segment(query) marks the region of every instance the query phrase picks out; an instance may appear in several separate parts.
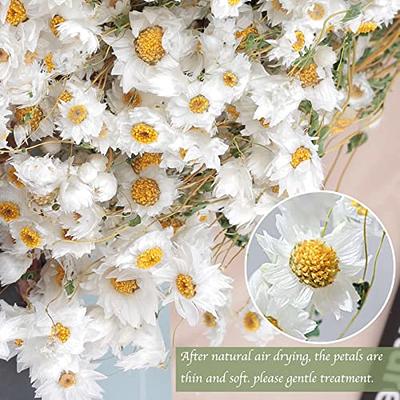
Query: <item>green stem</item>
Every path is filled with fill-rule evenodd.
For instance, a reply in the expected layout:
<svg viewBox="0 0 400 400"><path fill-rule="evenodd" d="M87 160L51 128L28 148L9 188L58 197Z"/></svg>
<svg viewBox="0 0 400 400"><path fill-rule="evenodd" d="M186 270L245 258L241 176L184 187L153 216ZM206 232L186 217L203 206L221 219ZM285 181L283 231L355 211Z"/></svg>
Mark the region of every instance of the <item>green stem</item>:
<svg viewBox="0 0 400 400"><path fill-rule="evenodd" d="M368 212L366 209L364 217L363 230L364 250L365 261L365 265L363 275L363 280L365 280L366 275L368 267L368 252L367 233L367 220Z"/></svg>
<svg viewBox="0 0 400 400"><path fill-rule="evenodd" d="M326 233L327 228L329 221L329 219L333 211L333 207L331 207L328 212L326 218L324 222L323 228L321 233L321 237L324 237Z"/></svg>

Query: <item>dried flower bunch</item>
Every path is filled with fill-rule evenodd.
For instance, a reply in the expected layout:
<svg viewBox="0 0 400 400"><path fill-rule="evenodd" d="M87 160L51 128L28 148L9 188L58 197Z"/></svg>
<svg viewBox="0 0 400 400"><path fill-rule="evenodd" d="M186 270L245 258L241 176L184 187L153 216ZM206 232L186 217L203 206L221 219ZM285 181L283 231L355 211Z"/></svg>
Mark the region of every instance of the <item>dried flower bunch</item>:
<svg viewBox="0 0 400 400"><path fill-rule="evenodd" d="M86 400L102 398L96 362L109 350L117 357L117 366L125 370L165 365L167 353L158 325L159 309L173 302L178 313L192 326L204 320L213 345L221 344L229 318L232 280L223 272L235 256L226 256L234 245L243 250L255 221L282 197L323 187L322 155L334 149L332 138L337 138L351 151L366 140L365 129L379 117L386 94L398 69L399 0L348 1L344 0L262 0L258 3L235 0L138 2L123 0L0 0L0 142L1 178L0 199L0 282L4 286L17 283L27 307L0 305L0 357L7 359L16 354L20 370L28 368L38 396L46 400ZM242 309L239 314L246 338L264 338L265 324L253 310Z"/></svg>

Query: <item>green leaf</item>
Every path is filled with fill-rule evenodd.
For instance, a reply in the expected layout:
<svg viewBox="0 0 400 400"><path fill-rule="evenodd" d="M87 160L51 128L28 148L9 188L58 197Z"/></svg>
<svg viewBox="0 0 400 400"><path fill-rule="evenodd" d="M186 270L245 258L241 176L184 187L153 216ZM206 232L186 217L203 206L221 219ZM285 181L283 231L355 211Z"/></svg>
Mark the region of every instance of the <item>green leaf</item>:
<svg viewBox="0 0 400 400"><path fill-rule="evenodd" d="M322 127L319 133L318 148L318 153L321 158L324 154L325 141L329 135L329 126L325 126L323 127Z"/></svg>
<svg viewBox="0 0 400 400"><path fill-rule="evenodd" d="M360 298L358 302L357 303L357 308L360 309L361 309L365 301L367 295L370 288L370 283L366 281L362 281L364 282L354 283L353 282L353 286L355 289Z"/></svg>
<svg viewBox="0 0 400 400"><path fill-rule="evenodd" d="M312 103L308 100L302 100L299 105L298 109L302 112L306 114L309 114L311 112L312 108Z"/></svg>
<svg viewBox="0 0 400 400"><path fill-rule="evenodd" d="M361 3L357 3L357 4L351 6L347 11L341 22L346 23L356 18L361 14L362 10L362 5Z"/></svg>
<svg viewBox="0 0 400 400"><path fill-rule="evenodd" d="M66 292L67 296L71 296L75 291L75 284L73 280L69 280L65 283L64 288Z"/></svg>
<svg viewBox="0 0 400 400"><path fill-rule="evenodd" d="M349 141L347 145L347 152L349 153L353 151L356 148L360 146L366 142L368 138L367 134L363 132L360 133L352 137Z"/></svg>
<svg viewBox="0 0 400 400"><path fill-rule="evenodd" d="M141 222L141 218L138 214L137 216L129 221L128 224L130 227L134 227L140 224Z"/></svg>

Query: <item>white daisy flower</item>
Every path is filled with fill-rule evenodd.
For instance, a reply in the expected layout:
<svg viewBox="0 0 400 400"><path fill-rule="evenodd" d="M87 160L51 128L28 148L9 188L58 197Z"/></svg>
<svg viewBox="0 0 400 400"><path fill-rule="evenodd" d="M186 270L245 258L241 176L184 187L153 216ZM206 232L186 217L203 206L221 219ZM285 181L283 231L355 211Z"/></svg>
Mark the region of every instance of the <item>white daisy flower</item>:
<svg viewBox="0 0 400 400"><path fill-rule="evenodd" d="M173 97L168 100L167 109L171 119L172 125L186 130L193 127L203 128L207 130L211 130L216 118L222 113L224 105L224 101L218 92L216 84L213 81L203 82L196 81L188 84L185 91L179 96Z"/></svg>
<svg viewBox="0 0 400 400"><path fill-rule="evenodd" d="M169 176L162 170L155 166L149 166L137 176L129 166L127 170L125 168L114 172L118 176L123 171L128 172L120 182L122 187L118 194L119 204L125 207L126 211L136 212L141 216L155 216L168 209L172 204L178 195L177 188L177 183L175 179Z"/></svg>
<svg viewBox="0 0 400 400"><path fill-rule="evenodd" d="M289 219L284 213L283 207L280 214L276 216L276 226L280 235L278 239L271 236L265 231L257 236L258 243L268 255L270 262L264 264L261 268L263 278L270 286L269 293L275 302L283 306L289 304L295 307L303 309L311 304L323 315L331 313L339 320L342 312L353 312L358 296L352 284L356 281L365 263L362 250L362 231L349 227L345 223L335 226L330 233L325 234L323 226L324 220L320 224L298 225L293 213Z"/></svg>
<svg viewBox="0 0 400 400"><path fill-rule="evenodd" d="M28 269L32 263L32 258L30 254L14 254L14 251L8 252L4 252L0 253L0 261L1 265L0 270L0 281L2 285L7 285L16 282Z"/></svg>
<svg viewBox="0 0 400 400"><path fill-rule="evenodd" d="M151 274L136 268L128 270L110 269L100 275L93 277L90 288L91 292L97 296L97 304L103 308L106 318L116 317L122 324L134 327L138 327L144 322L155 326L160 294Z"/></svg>
<svg viewBox="0 0 400 400"><path fill-rule="evenodd" d="M147 107L138 107L128 113L120 114L117 121L119 134L117 141L117 146L125 153L129 155L147 152L163 152L166 148L168 144L174 141L175 133L165 120L161 114Z"/></svg>
<svg viewBox="0 0 400 400"><path fill-rule="evenodd" d="M349 103L351 106L357 110L359 110L369 105L373 100L375 95L373 90L365 74L358 74L353 77Z"/></svg>
<svg viewBox="0 0 400 400"><path fill-rule="evenodd" d="M231 288L231 279L221 273L217 265L210 264L209 261L201 257L200 253L194 247L188 247L179 249L177 256L173 258L168 266L156 272L158 278L169 283L172 292L165 297L164 304L174 302L178 313L192 326L197 325L201 313L208 311L215 316L217 307L222 307L227 300L227 296L226 292Z"/></svg>
<svg viewBox="0 0 400 400"><path fill-rule="evenodd" d="M239 15L239 11L240 7L244 4L245 0L211 0L211 11L213 15L217 18L238 17Z"/></svg>
<svg viewBox="0 0 400 400"><path fill-rule="evenodd" d="M99 137L103 124L102 116L106 106L97 100L96 91L94 88L90 87L83 91L76 91L73 95L72 99L68 101L60 101L58 107L59 107L61 116L57 119L56 123L61 131L61 136L65 139L73 139L78 145L83 141L90 142L92 137Z"/></svg>
<svg viewBox="0 0 400 400"><path fill-rule="evenodd" d="M271 163L268 173L269 178L275 183L279 185L279 194L286 191L291 196L295 194L316 190L322 186L323 176L321 161L317 153L317 146L312 142L311 138L306 135L295 132L291 132L291 128L286 125L282 125L285 126L285 131L273 136L273 141L278 145L279 149L277 154Z"/></svg>

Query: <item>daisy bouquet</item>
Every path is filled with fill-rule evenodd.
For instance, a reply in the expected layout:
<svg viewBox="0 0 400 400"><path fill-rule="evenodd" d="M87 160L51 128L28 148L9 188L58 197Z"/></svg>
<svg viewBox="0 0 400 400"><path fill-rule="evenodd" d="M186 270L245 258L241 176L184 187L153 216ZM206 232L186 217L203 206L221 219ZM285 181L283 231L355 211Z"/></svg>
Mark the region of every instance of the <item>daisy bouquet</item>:
<svg viewBox="0 0 400 400"><path fill-rule="evenodd" d="M158 327L159 310L170 302L190 325L205 321L212 345L220 344L232 315L230 308L232 280L223 272L246 243L256 220L284 196L321 188L325 182L320 159L325 153L347 145L350 152L366 140L365 130L380 116L386 94L398 70L399 1L291 0L262 0L258 3L235 0L138 2L123 0L0 0L0 151L1 173L0 202L0 281L4 288L16 284L26 306L20 307L1 303L0 354L5 360L16 355L20 371L29 368L33 385L42 399L101 399L97 363L110 350L123 370L164 366L169 352ZM240 311L246 337L265 338L265 324L252 308ZM233 256L228 255L233 246L239 249Z"/></svg>

